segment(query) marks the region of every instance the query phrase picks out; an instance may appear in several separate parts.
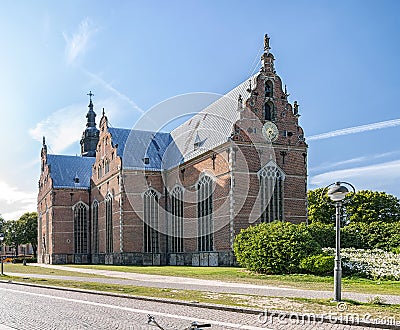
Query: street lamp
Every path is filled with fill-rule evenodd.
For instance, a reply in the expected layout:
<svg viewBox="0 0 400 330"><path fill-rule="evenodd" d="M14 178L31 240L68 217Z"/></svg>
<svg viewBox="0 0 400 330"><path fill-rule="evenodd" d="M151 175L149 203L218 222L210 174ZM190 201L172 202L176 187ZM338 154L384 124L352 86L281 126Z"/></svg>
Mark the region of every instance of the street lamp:
<svg viewBox="0 0 400 330"><path fill-rule="evenodd" d="M0 257L1 259L1 276L5 275L4 274L3 267L3 253L4 255L3 248L3 243L5 236L4 238L4 233L0 233L0 243L1 241L0 245L2 249L2 252Z"/></svg>
<svg viewBox="0 0 400 330"><path fill-rule="evenodd" d="M328 189L327 194L329 198L335 206L336 210L336 249L335 254L334 277L334 300L340 303L341 299L341 287L342 269L341 265L340 244L340 234L341 212L341 206L350 200L344 200L349 192L349 189L345 186L351 187L351 188L355 194L355 190L354 186L349 183L345 182L336 182L324 188L323 193Z"/></svg>

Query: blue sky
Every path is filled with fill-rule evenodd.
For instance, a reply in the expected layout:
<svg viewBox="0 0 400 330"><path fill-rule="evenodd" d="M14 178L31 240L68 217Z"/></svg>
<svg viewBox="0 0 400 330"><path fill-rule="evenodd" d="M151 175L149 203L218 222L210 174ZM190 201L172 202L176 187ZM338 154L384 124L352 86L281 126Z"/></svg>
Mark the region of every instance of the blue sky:
<svg viewBox="0 0 400 330"><path fill-rule="evenodd" d="M34 211L39 176L41 139L45 134L51 153L79 154L79 140L85 124L89 89L94 93L95 110L99 116L103 106L113 127L132 127L142 114L157 103L180 94L197 92L226 93L259 69L259 58L265 32L269 34L277 72L287 86L291 102L297 100L300 105L300 119L309 147L309 188L321 187L337 180L349 181L358 188L385 191L400 197L400 149L399 145L400 121L398 96L400 88L400 21L398 17L400 2L396 1L241 1L5 1L0 2L0 81L2 158L0 176L0 214L7 219L18 218L24 211Z"/></svg>

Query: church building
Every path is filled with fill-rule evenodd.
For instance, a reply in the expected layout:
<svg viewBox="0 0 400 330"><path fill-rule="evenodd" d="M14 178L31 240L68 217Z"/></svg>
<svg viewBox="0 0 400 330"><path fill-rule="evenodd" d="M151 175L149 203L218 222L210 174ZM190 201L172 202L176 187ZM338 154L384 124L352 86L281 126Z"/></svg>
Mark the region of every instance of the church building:
<svg viewBox="0 0 400 330"><path fill-rule="evenodd" d="M276 73L268 35L264 40L264 51L261 57L262 64L259 72L169 132L119 128L110 127L104 108L97 128L94 106L90 91L86 127L80 140L81 156L57 155L48 153L45 137L41 151L41 171L38 196L38 262L55 264L74 263L133 265L183 265L204 266L235 265L233 246L235 236L244 228L261 222L284 221L298 223L307 221L307 146L302 129L299 125L299 106L296 101L290 105L286 87Z"/></svg>

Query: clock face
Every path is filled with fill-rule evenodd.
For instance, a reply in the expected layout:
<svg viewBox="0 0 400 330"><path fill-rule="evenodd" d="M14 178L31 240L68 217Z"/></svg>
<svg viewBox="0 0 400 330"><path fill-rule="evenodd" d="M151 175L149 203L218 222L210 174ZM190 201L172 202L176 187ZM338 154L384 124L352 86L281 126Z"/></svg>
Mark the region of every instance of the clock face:
<svg viewBox="0 0 400 330"><path fill-rule="evenodd" d="M273 142L277 140L279 133L279 131L275 124L273 122L267 121L264 125L262 129L262 133L265 138L268 142Z"/></svg>

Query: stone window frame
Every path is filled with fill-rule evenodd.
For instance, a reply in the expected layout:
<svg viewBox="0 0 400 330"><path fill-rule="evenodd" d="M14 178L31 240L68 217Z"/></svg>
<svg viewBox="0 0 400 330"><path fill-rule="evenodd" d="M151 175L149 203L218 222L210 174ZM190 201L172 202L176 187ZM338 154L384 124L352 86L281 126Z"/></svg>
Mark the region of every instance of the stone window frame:
<svg viewBox="0 0 400 330"><path fill-rule="evenodd" d="M112 207L113 197L109 191L105 197L105 252L108 253L112 253L114 252L113 245L113 226Z"/></svg>
<svg viewBox="0 0 400 330"><path fill-rule="evenodd" d="M158 203L160 195L155 189L150 188L143 193L143 217L144 221L143 232L143 253L159 253L159 245L160 243L158 225L159 227L159 205Z"/></svg>
<svg viewBox="0 0 400 330"><path fill-rule="evenodd" d="M261 204L261 214L260 218L261 222L271 222L277 220L284 221L284 187L285 173L275 162L271 160L258 171L257 174L259 179Z"/></svg>
<svg viewBox="0 0 400 330"><path fill-rule="evenodd" d="M88 254L88 214L89 206L80 200L79 202L72 207L73 211L73 220L74 228L73 232L74 238L74 254Z"/></svg>
<svg viewBox="0 0 400 330"><path fill-rule="evenodd" d="M197 206L198 228L198 252L207 252L214 251L214 230L213 207L213 197L214 179L209 175L205 174L201 175L196 185L197 189Z"/></svg>
<svg viewBox="0 0 400 330"><path fill-rule="evenodd" d="M92 204L92 252L95 253L99 253L99 223L98 218L99 202L95 199Z"/></svg>
<svg viewBox="0 0 400 330"><path fill-rule="evenodd" d="M184 189L181 185L177 185L172 189L171 196L171 212L170 235L170 252L184 252L184 244L183 246L184 238Z"/></svg>

